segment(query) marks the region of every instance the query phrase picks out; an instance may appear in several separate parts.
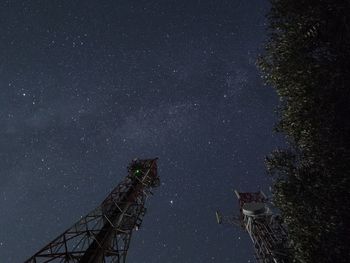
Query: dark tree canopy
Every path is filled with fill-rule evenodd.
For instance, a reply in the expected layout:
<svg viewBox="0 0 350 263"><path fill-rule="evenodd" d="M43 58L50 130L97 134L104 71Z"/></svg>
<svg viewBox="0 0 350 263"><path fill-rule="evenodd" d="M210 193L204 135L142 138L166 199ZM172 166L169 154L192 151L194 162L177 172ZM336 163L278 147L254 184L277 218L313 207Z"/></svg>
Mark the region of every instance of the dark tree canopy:
<svg viewBox="0 0 350 263"><path fill-rule="evenodd" d="M268 16L270 29L270 34L264 55L258 62L267 84L275 88L280 98L280 121L277 126L277 130L285 134L288 141L288 149L278 150L267 157L267 168L275 179L273 190L275 202L280 209L288 227L292 248L291 259L295 262L350 262L350 108L350 1L330 0L271 0L271 10Z"/></svg>

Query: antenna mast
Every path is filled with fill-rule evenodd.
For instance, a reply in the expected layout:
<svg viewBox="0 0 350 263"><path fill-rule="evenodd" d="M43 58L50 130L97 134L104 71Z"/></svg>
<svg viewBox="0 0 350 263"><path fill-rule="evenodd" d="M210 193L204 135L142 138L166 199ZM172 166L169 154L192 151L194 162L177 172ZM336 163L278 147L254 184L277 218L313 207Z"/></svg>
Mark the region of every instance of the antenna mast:
<svg viewBox="0 0 350 263"><path fill-rule="evenodd" d="M147 197L152 194L151 189L155 187L159 186L159 178L157 174L157 166L156 159L148 159L144 160L134 159L128 167L128 174L124 180L120 183L116 187L97 208L82 218L70 228L48 244L25 262L29 263L48 262L69 262L92 263L108 262L125 263L133 229L138 230L146 211L144 205Z"/></svg>
<svg viewBox="0 0 350 263"><path fill-rule="evenodd" d="M286 228L280 216L273 213L267 204L268 199L262 191L258 192L239 192L235 189L235 193L238 199L240 212L239 216L223 216L218 212L215 213L219 224L226 223L241 226L246 231L247 231L253 243L256 256L256 261L259 263L284 263L288 262L288 243L287 238L288 236Z"/></svg>

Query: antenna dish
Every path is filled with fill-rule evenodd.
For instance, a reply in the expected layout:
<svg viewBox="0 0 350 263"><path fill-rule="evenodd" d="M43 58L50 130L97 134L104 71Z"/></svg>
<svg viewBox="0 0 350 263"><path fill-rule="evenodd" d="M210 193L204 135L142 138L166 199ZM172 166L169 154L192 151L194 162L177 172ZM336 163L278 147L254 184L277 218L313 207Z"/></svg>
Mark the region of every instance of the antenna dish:
<svg viewBox="0 0 350 263"><path fill-rule="evenodd" d="M245 203L242 208L242 211L244 215L249 216L257 216L265 213L266 211L266 207L264 203L258 202L252 202L248 203Z"/></svg>

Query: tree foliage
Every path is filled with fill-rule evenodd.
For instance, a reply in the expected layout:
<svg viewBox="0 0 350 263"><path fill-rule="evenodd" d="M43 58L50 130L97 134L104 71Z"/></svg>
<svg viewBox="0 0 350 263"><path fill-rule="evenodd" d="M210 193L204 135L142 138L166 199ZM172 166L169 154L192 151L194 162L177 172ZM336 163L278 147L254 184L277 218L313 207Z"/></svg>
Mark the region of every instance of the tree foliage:
<svg viewBox="0 0 350 263"><path fill-rule="evenodd" d="M258 61L265 82L275 88L280 98L280 121L277 126L277 130L285 134L289 143L288 149L274 151L267 159L267 169L275 179L273 190L275 202L280 209L289 230L289 235L292 246L291 260L295 262L350 262L350 108L350 1L344 0L271 0L271 9L268 15L270 34L264 55Z"/></svg>

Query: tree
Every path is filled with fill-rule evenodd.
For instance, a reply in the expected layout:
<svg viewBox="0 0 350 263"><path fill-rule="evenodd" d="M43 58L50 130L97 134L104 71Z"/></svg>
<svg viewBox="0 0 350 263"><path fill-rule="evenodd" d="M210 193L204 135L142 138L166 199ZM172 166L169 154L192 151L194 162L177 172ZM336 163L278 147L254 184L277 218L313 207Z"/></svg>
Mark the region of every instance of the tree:
<svg viewBox="0 0 350 263"><path fill-rule="evenodd" d="M289 230L289 236L293 246L291 261L298 262L350 262L350 224L350 133L350 2L345 0L271 0L271 9L268 16L270 34L264 54L258 61L265 83L275 88L280 98L280 121L277 126L277 130L284 133L289 145L287 149L275 151L267 159L267 170L275 179L273 190L275 202L280 209Z"/></svg>

